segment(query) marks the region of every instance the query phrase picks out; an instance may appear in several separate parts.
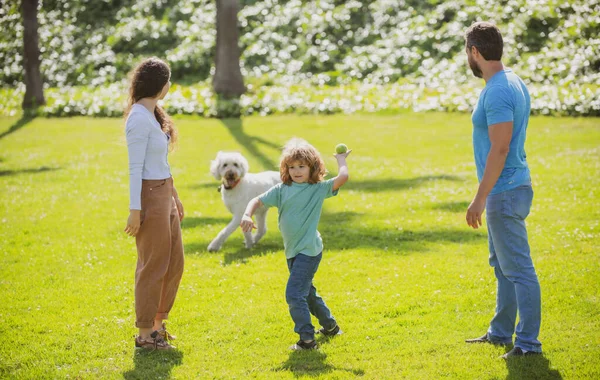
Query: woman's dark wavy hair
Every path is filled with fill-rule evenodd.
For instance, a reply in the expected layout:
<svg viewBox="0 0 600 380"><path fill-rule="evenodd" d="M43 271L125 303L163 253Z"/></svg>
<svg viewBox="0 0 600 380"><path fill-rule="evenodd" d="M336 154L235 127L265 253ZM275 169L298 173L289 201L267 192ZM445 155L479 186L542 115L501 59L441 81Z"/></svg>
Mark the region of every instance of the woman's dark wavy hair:
<svg viewBox="0 0 600 380"><path fill-rule="evenodd" d="M131 75L131 83L129 93L128 103L124 113L126 119L129 114L133 105L142 98L153 98L159 95L165 85L170 79L171 72L167 63L155 57L144 59L133 71ZM170 147L173 147L178 137L177 131L171 119L161 106L157 104L154 111L154 115L161 126L161 129L170 136Z"/></svg>

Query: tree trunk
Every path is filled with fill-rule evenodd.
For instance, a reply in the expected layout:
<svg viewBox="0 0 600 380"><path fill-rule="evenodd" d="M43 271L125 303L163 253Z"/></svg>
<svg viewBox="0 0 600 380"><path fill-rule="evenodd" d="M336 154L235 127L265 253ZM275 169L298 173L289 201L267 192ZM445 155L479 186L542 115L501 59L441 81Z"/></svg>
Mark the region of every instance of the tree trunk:
<svg viewBox="0 0 600 380"><path fill-rule="evenodd" d="M37 11L38 5L38 0L22 0L21 7L24 29L23 35L24 39L24 77L26 89L22 105L23 110L30 109L45 104L43 89L43 83L40 68L40 54L39 47Z"/></svg>
<svg viewBox="0 0 600 380"><path fill-rule="evenodd" d="M216 25L217 29L216 50L215 62L216 70L213 79L214 92L227 98L240 97L246 90L244 84L239 64L240 56L240 50L238 44L238 24L237 15L239 7L239 0L216 0L217 8Z"/></svg>

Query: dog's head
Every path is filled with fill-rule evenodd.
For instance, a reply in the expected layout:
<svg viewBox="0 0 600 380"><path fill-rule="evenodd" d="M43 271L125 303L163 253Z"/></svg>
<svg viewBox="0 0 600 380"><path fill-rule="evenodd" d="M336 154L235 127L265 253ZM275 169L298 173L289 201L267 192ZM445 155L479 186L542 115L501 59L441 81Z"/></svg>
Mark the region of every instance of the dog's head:
<svg viewBox="0 0 600 380"><path fill-rule="evenodd" d="M248 171L249 167L248 161L243 157L241 153L235 152L227 152L219 151L215 159L211 161L211 165L210 172L217 180L221 180L225 188L233 188Z"/></svg>

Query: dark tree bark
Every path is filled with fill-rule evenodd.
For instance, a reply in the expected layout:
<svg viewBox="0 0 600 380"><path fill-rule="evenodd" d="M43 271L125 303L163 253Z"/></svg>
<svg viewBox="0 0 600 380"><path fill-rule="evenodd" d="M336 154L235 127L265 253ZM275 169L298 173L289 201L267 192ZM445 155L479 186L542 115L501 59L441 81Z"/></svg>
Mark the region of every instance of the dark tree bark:
<svg viewBox="0 0 600 380"><path fill-rule="evenodd" d="M24 77L26 89L22 105L23 110L30 109L45 104L43 89L43 82L40 70L40 54L39 45L37 12L38 6L38 0L23 0L21 4L21 9L23 20L24 30L23 34L24 38Z"/></svg>
<svg viewBox="0 0 600 380"><path fill-rule="evenodd" d="M217 9L216 22L217 31L215 65L216 69L213 79L214 92L227 98L232 98L241 96L246 90L244 84L239 62L240 58L240 51L238 43L238 24L237 15L239 7L239 0L216 0Z"/></svg>

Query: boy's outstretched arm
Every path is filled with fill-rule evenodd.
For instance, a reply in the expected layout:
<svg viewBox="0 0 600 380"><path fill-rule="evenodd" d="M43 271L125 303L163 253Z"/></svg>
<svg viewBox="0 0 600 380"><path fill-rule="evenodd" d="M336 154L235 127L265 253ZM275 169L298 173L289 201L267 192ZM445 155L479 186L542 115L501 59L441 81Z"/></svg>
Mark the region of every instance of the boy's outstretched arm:
<svg viewBox="0 0 600 380"><path fill-rule="evenodd" d="M334 179L333 187L333 191L337 190L347 182L349 178L349 172L346 161L347 156L351 153L352 150L348 150L347 152L339 154L335 154L336 159L338 163L338 175Z"/></svg>
<svg viewBox="0 0 600 380"><path fill-rule="evenodd" d="M257 197L251 200L248 204L244 213L242 220L240 224L241 229L245 232L249 232L254 228L256 228L253 221L252 217L258 208L263 205L259 198Z"/></svg>

